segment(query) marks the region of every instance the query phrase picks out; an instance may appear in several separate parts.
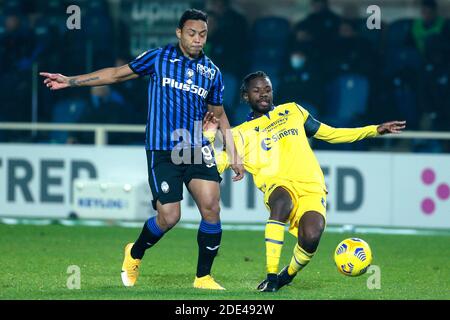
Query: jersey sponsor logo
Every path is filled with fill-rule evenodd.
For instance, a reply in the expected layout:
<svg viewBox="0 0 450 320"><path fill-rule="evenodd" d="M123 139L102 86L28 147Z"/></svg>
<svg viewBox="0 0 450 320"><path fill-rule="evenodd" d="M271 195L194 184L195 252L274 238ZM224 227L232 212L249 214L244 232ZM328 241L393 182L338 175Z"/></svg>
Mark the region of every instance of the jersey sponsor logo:
<svg viewBox="0 0 450 320"><path fill-rule="evenodd" d="M266 151L272 150L270 149L272 148L271 145L272 139L270 138L266 138L262 140L261 145L262 149Z"/></svg>
<svg viewBox="0 0 450 320"><path fill-rule="evenodd" d="M200 96L205 99L207 99L206 98L208 94L208 90L205 89L196 85L193 85L189 83L181 83L176 81L176 80L169 78L163 78L162 83L163 87L167 86L195 94L199 95Z"/></svg>
<svg viewBox="0 0 450 320"><path fill-rule="evenodd" d="M288 120L288 118L286 117L282 117L277 120L269 125L270 126L266 127L264 131L271 131L280 126L285 124Z"/></svg>
<svg viewBox="0 0 450 320"><path fill-rule="evenodd" d="M272 143L278 142L280 140L288 136L294 135L298 135L298 129L287 129L273 135L270 137L264 138L261 143L261 146L263 150L268 151L272 149Z"/></svg>
<svg viewBox="0 0 450 320"><path fill-rule="evenodd" d="M276 142L287 136L294 135L298 135L298 129L286 129L288 130L284 130L273 135L272 138L273 141Z"/></svg>
<svg viewBox="0 0 450 320"><path fill-rule="evenodd" d="M211 80L213 80L215 76L216 72L217 71L213 68L210 68L200 64L197 64L197 72L201 74L203 76Z"/></svg>
<svg viewBox="0 0 450 320"><path fill-rule="evenodd" d="M78 204L80 207L87 208L91 208L112 209L120 209L127 208L128 206L128 202L124 200L120 199L112 198L92 198L86 197L88 198L82 198L78 199Z"/></svg>

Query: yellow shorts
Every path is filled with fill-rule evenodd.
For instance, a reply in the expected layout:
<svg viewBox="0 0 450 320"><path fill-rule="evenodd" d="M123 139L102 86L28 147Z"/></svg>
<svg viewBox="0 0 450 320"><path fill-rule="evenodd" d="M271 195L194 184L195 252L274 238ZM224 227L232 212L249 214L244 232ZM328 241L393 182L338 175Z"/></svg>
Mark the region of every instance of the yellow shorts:
<svg viewBox="0 0 450 320"><path fill-rule="evenodd" d="M327 192L322 185L313 183L301 183L284 180L273 180L266 184L267 188L264 194L264 202L267 208L270 210L268 203L271 193L278 187L282 187L290 193L293 204L293 209L291 212L289 219L290 224L289 228L289 232L296 237L298 237L298 223L305 212L311 211L315 211L321 214L326 222L326 198Z"/></svg>

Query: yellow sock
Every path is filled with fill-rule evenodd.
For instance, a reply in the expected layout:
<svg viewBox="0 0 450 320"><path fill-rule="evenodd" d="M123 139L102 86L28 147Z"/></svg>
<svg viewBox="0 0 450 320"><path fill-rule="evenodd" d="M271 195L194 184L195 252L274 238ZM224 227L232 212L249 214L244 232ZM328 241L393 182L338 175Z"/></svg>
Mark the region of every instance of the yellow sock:
<svg viewBox="0 0 450 320"><path fill-rule="evenodd" d="M266 259L267 273L278 273L278 270L280 258L284 240L285 223L273 220L268 220L266 224L265 232L266 254Z"/></svg>
<svg viewBox="0 0 450 320"><path fill-rule="evenodd" d="M288 268L288 273L289 275L293 275L295 274L302 269L308 264L315 253L309 253L299 246L298 242L294 249L293 256L291 260L290 264Z"/></svg>

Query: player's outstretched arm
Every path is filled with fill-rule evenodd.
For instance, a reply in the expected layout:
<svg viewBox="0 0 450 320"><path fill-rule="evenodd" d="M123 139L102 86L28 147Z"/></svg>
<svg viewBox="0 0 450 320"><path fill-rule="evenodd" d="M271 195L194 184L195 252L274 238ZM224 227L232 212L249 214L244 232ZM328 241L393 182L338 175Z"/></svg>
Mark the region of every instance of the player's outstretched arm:
<svg viewBox="0 0 450 320"><path fill-rule="evenodd" d="M372 138L377 136L386 134L391 133L401 133L406 126L406 121L393 121L391 122L387 122L380 125L371 125L363 127L355 128L335 128L327 125L323 123L317 122L319 124L317 131L314 135L314 139L315 138L326 141L330 143L350 143L368 138Z"/></svg>
<svg viewBox="0 0 450 320"><path fill-rule="evenodd" d="M236 175L231 179L235 182L243 179L245 173L245 169L243 165L243 162L237 151L231 132L231 128L228 119L224 110L223 106L216 106L208 105L208 109L213 112L219 123L219 127L223 137L224 137L225 141L226 152L229 153L229 158L231 162L231 167Z"/></svg>
<svg viewBox="0 0 450 320"><path fill-rule="evenodd" d="M213 112L207 112L203 120L203 134L211 143L211 145L214 150L216 163L219 174L222 174L226 169L230 167L230 160L226 151L218 152L214 149L214 143L215 137L219 127L219 120L215 117Z"/></svg>
<svg viewBox="0 0 450 320"><path fill-rule="evenodd" d="M57 90L71 87L90 86L98 86L112 84L136 78L139 76L132 71L128 64L120 67L114 67L102 69L91 73L77 76L69 77L60 74L41 72L40 75L44 77L44 84L51 90Z"/></svg>

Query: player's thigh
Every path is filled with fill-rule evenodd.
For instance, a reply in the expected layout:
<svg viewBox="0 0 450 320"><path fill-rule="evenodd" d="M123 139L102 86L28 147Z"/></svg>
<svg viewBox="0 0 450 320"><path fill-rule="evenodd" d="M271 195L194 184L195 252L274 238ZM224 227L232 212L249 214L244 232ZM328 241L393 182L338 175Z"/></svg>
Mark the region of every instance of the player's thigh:
<svg viewBox="0 0 450 320"><path fill-rule="evenodd" d="M326 221L326 209L325 205L326 201L324 194L309 194L303 196L299 198L298 203L298 210L295 218L298 230L298 237L306 239L314 239L320 236L323 231L325 227Z"/></svg>
<svg viewBox="0 0 450 320"><path fill-rule="evenodd" d="M323 222L323 227L325 227L326 221L326 206L325 208L326 200L326 193L316 193L304 193L296 198L296 211L289 217L290 225L289 232L296 237L298 237L298 235L301 230L299 230L299 225L302 221L302 217L309 212L316 212L319 217L317 219ZM309 220L307 217L308 221L307 225L309 225Z"/></svg>
<svg viewBox="0 0 450 320"><path fill-rule="evenodd" d="M291 214L294 208L294 199L295 197L288 187L282 185L278 185L269 192L268 197L267 204L270 210L270 218L279 221L286 222Z"/></svg>
<svg viewBox="0 0 450 320"><path fill-rule="evenodd" d="M264 203L266 207L269 211L273 211L275 207L279 206L281 210L290 212L289 217L297 211L297 200L298 196L296 190L294 186L291 182L283 180L276 180L266 181L267 188L264 192Z"/></svg>
<svg viewBox="0 0 450 320"><path fill-rule="evenodd" d="M157 210L157 201L162 205L180 202L183 198L183 177L185 169L182 165L177 165L172 162L170 154L170 151L147 151L148 176L148 180L153 197L152 203L155 210Z"/></svg>
<svg viewBox="0 0 450 320"><path fill-rule="evenodd" d="M211 222L218 222L213 220L218 220L220 212L220 191L219 182L212 180L207 180L200 178L192 178L187 185L188 189L197 205L198 208L203 218Z"/></svg>

